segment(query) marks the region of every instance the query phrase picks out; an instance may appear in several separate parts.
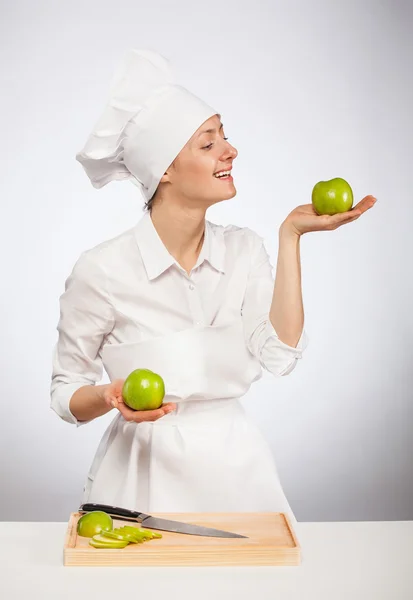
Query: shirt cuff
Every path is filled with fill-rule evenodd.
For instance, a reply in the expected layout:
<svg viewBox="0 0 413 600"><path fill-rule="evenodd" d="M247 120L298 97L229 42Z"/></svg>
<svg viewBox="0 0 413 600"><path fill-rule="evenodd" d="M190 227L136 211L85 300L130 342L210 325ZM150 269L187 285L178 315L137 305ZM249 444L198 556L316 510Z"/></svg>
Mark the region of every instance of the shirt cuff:
<svg viewBox="0 0 413 600"><path fill-rule="evenodd" d="M270 320L268 320L263 331L262 336L264 341L261 352L261 364L269 371L278 376L288 375L295 367L298 359L301 359L304 351L307 347L309 342L309 338L304 327L296 347L291 346L281 341Z"/></svg>
<svg viewBox="0 0 413 600"><path fill-rule="evenodd" d="M57 415L65 421L71 424L74 424L79 427L90 422L92 420L84 421L79 421L70 410L69 405L72 395L80 388L89 384L82 382L83 383L76 382L78 383L61 383L59 387L54 390L51 399L51 408L55 411Z"/></svg>
<svg viewBox="0 0 413 600"><path fill-rule="evenodd" d="M264 337L266 340L274 335L277 339L279 346L294 353L296 358L302 358L302 354L308 345L309 339L304 327L296 347L291 346L287 344L280 340L277 333L270 320L268 320L266 326L264 330Z"/></svg>

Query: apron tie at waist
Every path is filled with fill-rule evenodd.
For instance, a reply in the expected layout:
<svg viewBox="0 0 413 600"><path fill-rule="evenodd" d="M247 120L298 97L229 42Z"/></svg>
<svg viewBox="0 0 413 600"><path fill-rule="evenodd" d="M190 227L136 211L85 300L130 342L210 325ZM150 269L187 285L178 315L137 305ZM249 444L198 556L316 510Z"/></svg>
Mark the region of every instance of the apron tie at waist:
<svg viewBox="0 0 413 600"><path fill-rule="evenodd" d="M204 400L204 399L176 402L177 409L155 421L145 422L139 423L129 422L130 426L141 427L142 425L159 427L166 426L184 425L197 426L218 427L222 421L228 427L228 418L234 417L238 415L245 416L245 410L239 398L223 399Z"/></svg>

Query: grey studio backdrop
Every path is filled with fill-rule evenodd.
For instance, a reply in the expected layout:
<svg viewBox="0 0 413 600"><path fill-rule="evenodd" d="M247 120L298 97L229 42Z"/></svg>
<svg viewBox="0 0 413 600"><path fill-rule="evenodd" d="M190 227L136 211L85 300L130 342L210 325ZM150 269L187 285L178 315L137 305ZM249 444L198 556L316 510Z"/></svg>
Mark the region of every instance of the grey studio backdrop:
<svg viewBox="0 0 413 600"><path fill-rule="evenodd" d="M210 208L206 217L213 222L250 227L263 236L275 271L280 223L296 205L309 203L314 183L340 175L351 183L357 200L370 193L379 198L375 207L363 218L336 231L304 235L301 246L304 305L310 346L290 376L276 379L266 372L241 401L270 443L287 496L299 521L374 520L407 520L413 518L412 220L412 3L399 1L275 2L191 2L90 1L50 2L16 0L1 7L1 106L2 292L2 327L1 476L0 519L66 521L79 502L86 473L100 439L115 412L78 429L60 420L49 408L51 361L64 283L81 252L131 227L142 217L143 200L131 183L117 183L95 191L75 158L105 103L109 80L120 57L130 47L157 49L171 60L183 84L220 110L227 135L240 152L233 171L238 196Z"/></svg>

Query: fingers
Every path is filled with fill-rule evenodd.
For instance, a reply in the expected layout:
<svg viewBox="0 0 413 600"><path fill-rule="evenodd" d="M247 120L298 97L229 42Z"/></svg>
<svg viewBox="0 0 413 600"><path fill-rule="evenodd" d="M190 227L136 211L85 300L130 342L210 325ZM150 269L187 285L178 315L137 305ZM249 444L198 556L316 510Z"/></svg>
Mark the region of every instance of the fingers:
<svg viewBox="0 0 413 600"><path fill-rule="evenodd" d="M136 411L129 408L122 402L118 402L116 407L125 419L126 421L139 423L142 422L155 421L162 417L176 409L176 404L172 403L167 403L161 406L159 409L153 410Z"/></svg>
<svg viewBox="0 0 413 600"><path fill-rule="evenodd" d="M361 214L365 212L373 206L376 202L376 198L371 195L369 195L365 197L349 212L351 212L355 210L359 210Z"/></svg>
<svg viewBox="0 0 413 600"><path fill-rule="evenodd" d="M376 198L372 196L366 196L355 206L350 210L343 213L338 213L331 216L327 215L323 215L321 218L325 221L325 229L329 230L333 230L337 228L342 225L352 222L356 220L365 212L374 206Z"/></svg>
<svg viewBox="0 0 413 600"><path fill-rule="evenodd" d="M123 379L116 379L106 386L106 388L103 393L103 398L105 403L111 408L117 408L117 401L122 399L122 392L124 381Z"/></svg>

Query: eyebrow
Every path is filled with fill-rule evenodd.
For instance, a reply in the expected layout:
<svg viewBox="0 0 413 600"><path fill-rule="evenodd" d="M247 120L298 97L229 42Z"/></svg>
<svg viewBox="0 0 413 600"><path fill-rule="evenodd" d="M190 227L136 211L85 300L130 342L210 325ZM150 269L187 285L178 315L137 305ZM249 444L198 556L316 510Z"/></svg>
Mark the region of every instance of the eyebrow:
<svg viewBox="0 0 413 600"><path fill-rule="evenodd" d="M201 131L198 135L198 137L203 134L206 133L215 133L216 129L217 128L212 128L205 130ZM223 127L223 124L222 122L219 128L219 132Z"/></svg>

